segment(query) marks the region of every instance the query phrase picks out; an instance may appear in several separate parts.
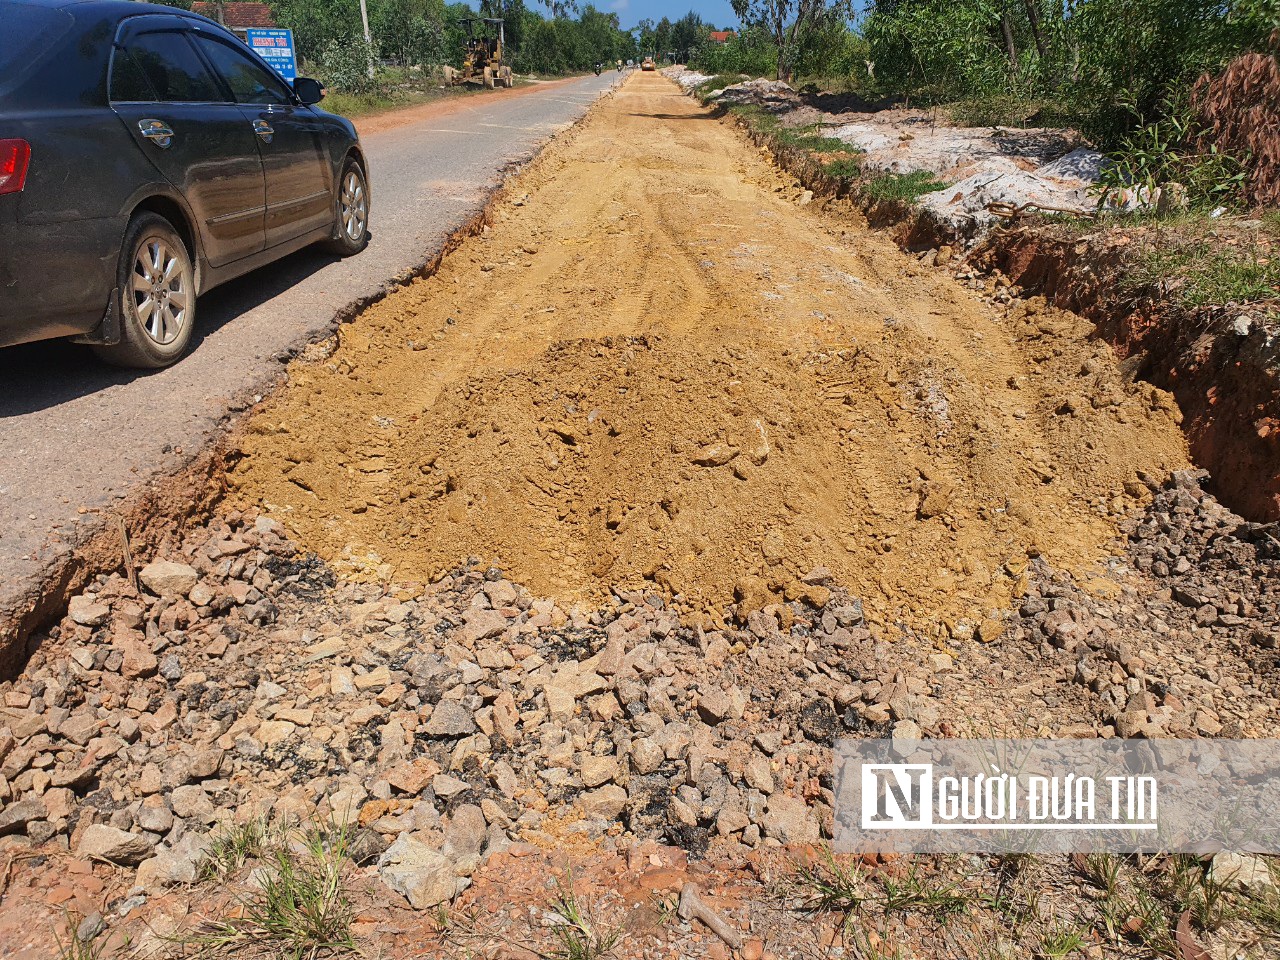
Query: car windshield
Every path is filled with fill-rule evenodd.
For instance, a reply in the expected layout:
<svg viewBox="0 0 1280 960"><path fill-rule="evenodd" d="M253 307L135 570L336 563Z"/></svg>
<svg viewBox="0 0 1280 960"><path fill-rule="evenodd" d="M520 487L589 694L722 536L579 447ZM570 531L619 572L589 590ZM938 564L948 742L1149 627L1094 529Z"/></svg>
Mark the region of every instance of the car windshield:
<svg viewBox="0 0 1280 960"><path fill-rule="evenodd" d="M16 2L0 3L0 61L0 99L4 98L30 70L54 52L55 43L72 27L72 17L62 10Z"/></svg>

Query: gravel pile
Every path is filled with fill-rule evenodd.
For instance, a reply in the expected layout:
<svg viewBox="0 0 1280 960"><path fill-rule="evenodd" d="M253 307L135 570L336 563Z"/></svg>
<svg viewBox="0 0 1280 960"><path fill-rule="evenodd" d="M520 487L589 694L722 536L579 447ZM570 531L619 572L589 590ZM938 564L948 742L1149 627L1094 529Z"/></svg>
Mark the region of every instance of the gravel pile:
<svg viewBox="0 0 1280 960"><path fill-rule="evenodd" d="M498 570L463 569L427 587L340 584L317 558L298 553L273 520L237 518L194 534L181 550L138 571L138 587L122 576L105 577L76 600L23 676L0 687L0 853L52 841L82 856L138 867L135 896L193 879L212 828L228 821L334 819L355 826L360 856L415 907L426 908L460 893L486 855L516 843L595 850L623 837L662 839L699 854L712 843L747 848L814 842L830 834L830 744L836 736L960 736L1038 733L1061 736L1254 736L1275 722L1280 553L1275 529L1241 522L1200 489L1201 473L1176 474L1131 523L1127 556L1114 560L1111 574L1081 582L1032 560L1022 601L1007 617L945 624L945 635L878 641L863 622L861 605L816 569L803 578L804 594L748 614L739 628L709 632L687 626L656 596L624 592L599 611L566 610L504 579Z"/></svg>
<svg viewBox="0 0 1280 960"><path fill-rule="evenodd" d="M1115 564L1116 578L1078 584L1061 573L1044 570L1023 599L1007 639L1015 643L1039 642L1052 647L1073 663L1072 677L1097 695L1098 716L1104 732L1127 737L1265 737L1273 734L1277 711L1277 650L1280 628L1280 524L1250 524L1221 505L1200 486L1209 478L1205 471L1180 471L1158 489L1149 508L1128 523L1128 557Z"/></svg>

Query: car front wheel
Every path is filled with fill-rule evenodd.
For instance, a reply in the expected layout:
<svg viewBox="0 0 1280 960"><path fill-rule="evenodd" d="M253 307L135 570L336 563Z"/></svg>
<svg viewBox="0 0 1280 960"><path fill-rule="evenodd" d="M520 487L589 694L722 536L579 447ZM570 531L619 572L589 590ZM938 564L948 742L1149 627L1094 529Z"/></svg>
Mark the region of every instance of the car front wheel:
<svg viewBox="0 0 1280 960"><path fill-rule="evenodd" d="M194 273L190 255L182 239L167 220L153 213L142 213L132 219L125 232L117 274L121 331L120 343L94 348L102 358L116 365L152 369L168 366L181 357L190 343L196 312Z"/></svg>
<svg viewBox="0 0 1280 960"><path fill-rule="evenodd" d="M362 167L354 158L347 158L339 180L336 201L336 220L335 237L329 244L330 250L343 257L359 254L368 245L369 195L367 182Z"/></svg>

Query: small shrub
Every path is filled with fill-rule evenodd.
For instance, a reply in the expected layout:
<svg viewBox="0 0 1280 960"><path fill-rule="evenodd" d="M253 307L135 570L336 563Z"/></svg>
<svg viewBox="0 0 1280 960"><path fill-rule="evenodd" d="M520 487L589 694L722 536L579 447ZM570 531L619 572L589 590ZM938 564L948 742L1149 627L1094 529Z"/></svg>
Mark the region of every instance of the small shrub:
<svg viewBox="0 0 1280 960"><path fill-rule="evenodd" d="M1103 197L1126 188L1144 190L1149 194L1162 185L1173 182L1180 183L1187 189L1188 199L1193 206L1236 206L1241 202L1248 178L1247 168L1239 159L1219 151L1216 145L1201 150L1196 148L1197 125L1188 103L1169 100L1165 106L1166 115L1157 121L1141 126L1133 133L1122 138L1118 148L1109 155L1111 162L1104 169L1098 185Z"/></svg>
<svg viewBox="0 0 1280 960"><path fill-rule="evenodd" d="M323 49L319 57L319 67L321 78L327 87L349 93L365 93L379 86L375 75L371 75L370 65L374 62L375 52L362 38L333 39Z"/></svg>

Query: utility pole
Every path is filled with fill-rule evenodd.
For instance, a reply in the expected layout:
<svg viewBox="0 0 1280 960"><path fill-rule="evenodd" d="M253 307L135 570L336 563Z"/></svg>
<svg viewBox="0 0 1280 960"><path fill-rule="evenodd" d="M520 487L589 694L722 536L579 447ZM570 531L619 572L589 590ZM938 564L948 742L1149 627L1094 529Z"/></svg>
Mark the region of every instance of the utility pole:
<svg viewBox="0 0 1280 960"><path fill-rule="evenodd" d="M366 50L368 76L371 80L375 74L375 70L371 36L370 31L366 0L360 0L360 6Z"/></svg>

